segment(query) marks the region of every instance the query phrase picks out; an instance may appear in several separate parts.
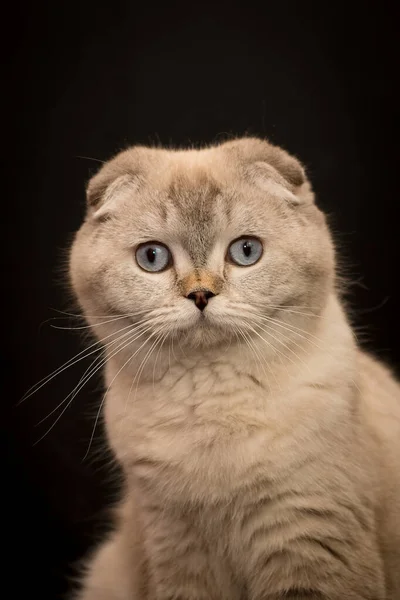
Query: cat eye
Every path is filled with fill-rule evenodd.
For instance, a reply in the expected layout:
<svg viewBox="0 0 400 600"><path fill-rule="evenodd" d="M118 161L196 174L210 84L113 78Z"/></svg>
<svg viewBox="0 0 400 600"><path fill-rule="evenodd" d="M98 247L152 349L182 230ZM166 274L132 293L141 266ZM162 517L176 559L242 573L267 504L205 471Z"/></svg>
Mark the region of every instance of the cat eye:
<svg viewBox="0 0 400 600"><path fill-rule="evenodd" d="M160 272L165 270L171 265L172 259L170 251L164 244L157 242L147 242L138 246L136 250L136 260L138 265L144 270L150 272Z"/></svg>
<svg viewBox="0 0 400 600"><path fill-rule="evenodd" d="M253 237L241 237L230 244L228 251L228 256L233 263L240 266L249 266L254 264L261 258L263 251L263 247L261 241Z"/></svg>

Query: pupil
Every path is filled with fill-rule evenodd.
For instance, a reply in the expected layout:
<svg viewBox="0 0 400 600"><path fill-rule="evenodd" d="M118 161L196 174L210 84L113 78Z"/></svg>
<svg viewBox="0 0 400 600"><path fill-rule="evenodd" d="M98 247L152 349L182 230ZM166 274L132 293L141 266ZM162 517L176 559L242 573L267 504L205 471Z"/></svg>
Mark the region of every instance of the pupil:
<svg viewBox="0 0 400 600"><path fill-rule="evenodd" d="M153 264L156 258L156 250L153 248L149 248L146 253L148 261Z"/></svg>
<svg viewBox="0 0 400 600"><path fill-rule="evenodd" d="M247 241L243 243L243 251L246 257L249 257L252 251L252 246L251 242Z"/></svg>

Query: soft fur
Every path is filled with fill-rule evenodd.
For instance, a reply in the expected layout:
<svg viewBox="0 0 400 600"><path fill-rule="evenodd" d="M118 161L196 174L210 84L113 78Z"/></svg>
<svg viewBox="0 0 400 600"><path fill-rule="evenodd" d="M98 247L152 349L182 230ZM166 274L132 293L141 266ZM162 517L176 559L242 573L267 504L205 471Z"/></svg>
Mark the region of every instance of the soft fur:
<svg viewBox="0 0 400 600"><path fill-rule="evenodd" d="M400 388L386 368L358 348L336 292L334 248L324 217L315 204L311 187L298 160L263 140L245 138L198 150L173 150L133 147L107 163L89 183L87 216L72 246L70 268L72 285L89 324L105 349L105 387L104 410L109 442L125 473L126 489L115 530L89 561L79 600L275 600L279 599L370 600L400 600ZM146 241L160 241L171 249L173 265L162 273L146 273L135 262L135 248ZM263 242L263 257L251 267L239 267L230 261L226 251L233 240L244 235L256 236ZM202 313L187 296L203 286L215 293Z"/></svg>

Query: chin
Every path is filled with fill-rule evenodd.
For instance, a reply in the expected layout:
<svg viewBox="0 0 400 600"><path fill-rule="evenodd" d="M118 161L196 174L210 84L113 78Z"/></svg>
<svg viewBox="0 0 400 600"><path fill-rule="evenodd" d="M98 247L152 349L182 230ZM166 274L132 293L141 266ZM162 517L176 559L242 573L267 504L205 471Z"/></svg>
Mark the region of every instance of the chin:
<svg viewBox="0 0 400 600"><path fill-rule="evenodd" d="M226 344L230 344L235 337L234 333L231 327L212 318L202 314L196 319L194 323L186 324L180 323L178 327L173 331L173 336L176 337L181 346L192 348L206 348L222 346Z"/></svg>

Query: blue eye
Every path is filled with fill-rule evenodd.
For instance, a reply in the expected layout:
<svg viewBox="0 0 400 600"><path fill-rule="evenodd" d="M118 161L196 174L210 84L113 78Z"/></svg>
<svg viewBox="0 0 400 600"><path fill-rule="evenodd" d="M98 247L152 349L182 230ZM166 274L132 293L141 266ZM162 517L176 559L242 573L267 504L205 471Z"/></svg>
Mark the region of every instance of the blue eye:
<svg viewBox="0 0 400 600"><path fill-rule="evenodd" d="M139 245L136 251L136 260L138 265L144 270L150 272L160 272L169 267L172 261L172 257L168 248L164 245L158 242L150 242Z"/></svg>
<svg viewBox="0 0 400 600"><path fill-rule="evenodd" d="M263 251L262 243L256 238L252 237L241 237L233 242L229 247L228 253L231 261L240 266L249 266L254 264L261 258Z"/></svg>

